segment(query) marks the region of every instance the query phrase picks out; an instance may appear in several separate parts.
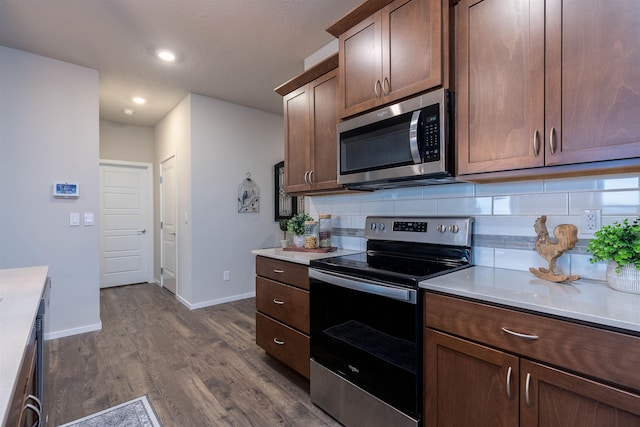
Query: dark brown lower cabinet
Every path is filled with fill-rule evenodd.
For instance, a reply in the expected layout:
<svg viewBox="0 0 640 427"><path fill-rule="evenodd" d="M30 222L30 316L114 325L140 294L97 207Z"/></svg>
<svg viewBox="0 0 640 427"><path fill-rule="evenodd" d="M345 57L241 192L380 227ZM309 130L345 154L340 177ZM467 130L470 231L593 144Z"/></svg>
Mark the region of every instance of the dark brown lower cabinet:
<svg viewBox="0 0 640 427"><path fill-rule="evenodd" d="M601 369L582 369L575 361L585 357L591 360L597 358L599 344L604 355L612 346L620 356L618 362L624 363L637 350L638 337L574 324L559 320L434 294L425 296L425 377L424 386L426 426L454 426L593 427L623 427L640 426L640 391L636 386L616 385L617 360L607 357L599 358L598 363L606 366ZM535 334L525 338L514 336L500 328L498 318L507 327L517 324L521 333L523 328L518 322L524 320ZM563 336L562 327L573 328L573 337L564 341L556 341L548 335L552 330ZM637 384L640 370L628 371L626 384ZM549 354L548 359L534 361L532 356ZM495 347L495 342L503 341L504 348ZM566 370L556 366L563 364L572 367ZM611 371L610 377L601 373ZM606 334L599 337L593 333Z"/></svg>
<svg viewBox="0 0 640 427"><path fill-rule="evenodd" d="M265 350L267 354L277 359L306 378L309 379L310 352L309 335L309 292L308 267L304 265L265 257L256 256L256 343Z"/></svg>

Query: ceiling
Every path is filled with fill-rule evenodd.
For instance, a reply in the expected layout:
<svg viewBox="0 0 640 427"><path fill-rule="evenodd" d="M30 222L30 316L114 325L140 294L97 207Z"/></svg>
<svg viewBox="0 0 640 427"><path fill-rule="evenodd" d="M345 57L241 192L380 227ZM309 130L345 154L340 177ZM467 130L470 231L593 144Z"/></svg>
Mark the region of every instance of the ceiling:
<svg viewBox="0 0 640 427"><path fill-rule="evenodd" d="M357 0L0 0L0 45L21 50L98 70L100 86L100 119L135 125L154 126L190 92L196 93L282 115L282 98L272 90L303 71L304 59L334 39L324 30L363 1ZM177 62L165 64L155 56L157 48L169 48L178 52ZM146 104L139 106L131 102L134 95L146 98ZM134 108L135 114L126 117L122 108Z"/></svg>

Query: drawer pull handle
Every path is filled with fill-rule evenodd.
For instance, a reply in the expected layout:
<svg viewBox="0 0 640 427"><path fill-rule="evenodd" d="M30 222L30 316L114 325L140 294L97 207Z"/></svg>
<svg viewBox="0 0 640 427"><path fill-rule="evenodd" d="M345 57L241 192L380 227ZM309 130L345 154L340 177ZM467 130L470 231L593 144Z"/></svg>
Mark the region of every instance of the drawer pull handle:
<svg viewBox="0 0 640 427"><path fill-rule="evenodd" d="M284 303L285 302L280 300L274 299L273 298L273 302L278 305L283 305Z"/></svg>
<svg viewBox="0 0 640 427"><path fill-rule="evenodd" d="M539 339L539 335L534 335L518 333L510 330L504 327L501 327L501 330L509 334L516 336L520 338L531 340L535 340Z"/></svg>
<svg viewBox="0 0 640 427"><path fill-rule="evenodd" d="M273 272L276 273L284 273L284 270L276 269L274 269Z"/></svg>
<svg viewBox="0 0 640 427"><path fill-rule="evenodd" d="M273 341L275 344L280 345L284 345L285 343L285 342L276 338L274 338Z"/></svg>
<svg viewBox="0 0 640 427"><path fill-rule="evenodd" d="M508 370L506 378L506 393L508 398L511 399L512 395L511 390L511 383L512 371L512 367L509 367Z"/></svg>
<svg viewBox="0 0 640 427"><path fill-rule="evenodd" d="M527 373L525 388L525 402L527 406L531 406L530 393L531 374L529 373Z"/></svg>
<svg viewBox="0 0 640 427"><path fill-rule="evenodd" d="M556 127L552 127L550 131L549 137L549 141L550 151L552 155L555 154L556 148L555 128Z"/></svg>
<svg viewBox="0 0 640 427"><path fill-rule="evenodd" d="M536 129L533 136L533 144L534 156L537 157L538 157L539 153L539 148L538 137L539 133L537 129Z"/></svg>

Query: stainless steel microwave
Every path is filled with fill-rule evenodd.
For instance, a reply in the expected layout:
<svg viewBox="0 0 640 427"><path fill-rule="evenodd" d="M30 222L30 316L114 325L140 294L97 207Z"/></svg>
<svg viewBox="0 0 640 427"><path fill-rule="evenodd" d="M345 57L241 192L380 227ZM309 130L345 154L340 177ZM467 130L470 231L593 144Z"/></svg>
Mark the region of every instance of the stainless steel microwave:
<svg viewBox="0 0 640 427"><path fill-rule="evenodd" d="M361 189L372 189L454 182L453 129L453 94L445 89L439 89L399 103L341 122L338 126L338 182L348 188Z"/></svg>

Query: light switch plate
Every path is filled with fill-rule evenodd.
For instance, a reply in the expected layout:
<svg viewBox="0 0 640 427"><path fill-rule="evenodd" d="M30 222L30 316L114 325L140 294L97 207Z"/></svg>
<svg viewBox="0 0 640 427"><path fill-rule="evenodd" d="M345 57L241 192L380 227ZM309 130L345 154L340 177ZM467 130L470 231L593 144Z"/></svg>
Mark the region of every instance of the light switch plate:
<svg viewBox="0 0 640 427"><path fill-rule="evenodd" d="M84 213L84 225L86 226L90 226L94 225L94 213L90 212L88 213Z"/></svg>
<svg viewBox="0 0 640 427"><path fill-rule="evenodd" d="M69 225L72 226L79 226L80 224L80 213L74 212L73 212L69 214Z"/></svg>

